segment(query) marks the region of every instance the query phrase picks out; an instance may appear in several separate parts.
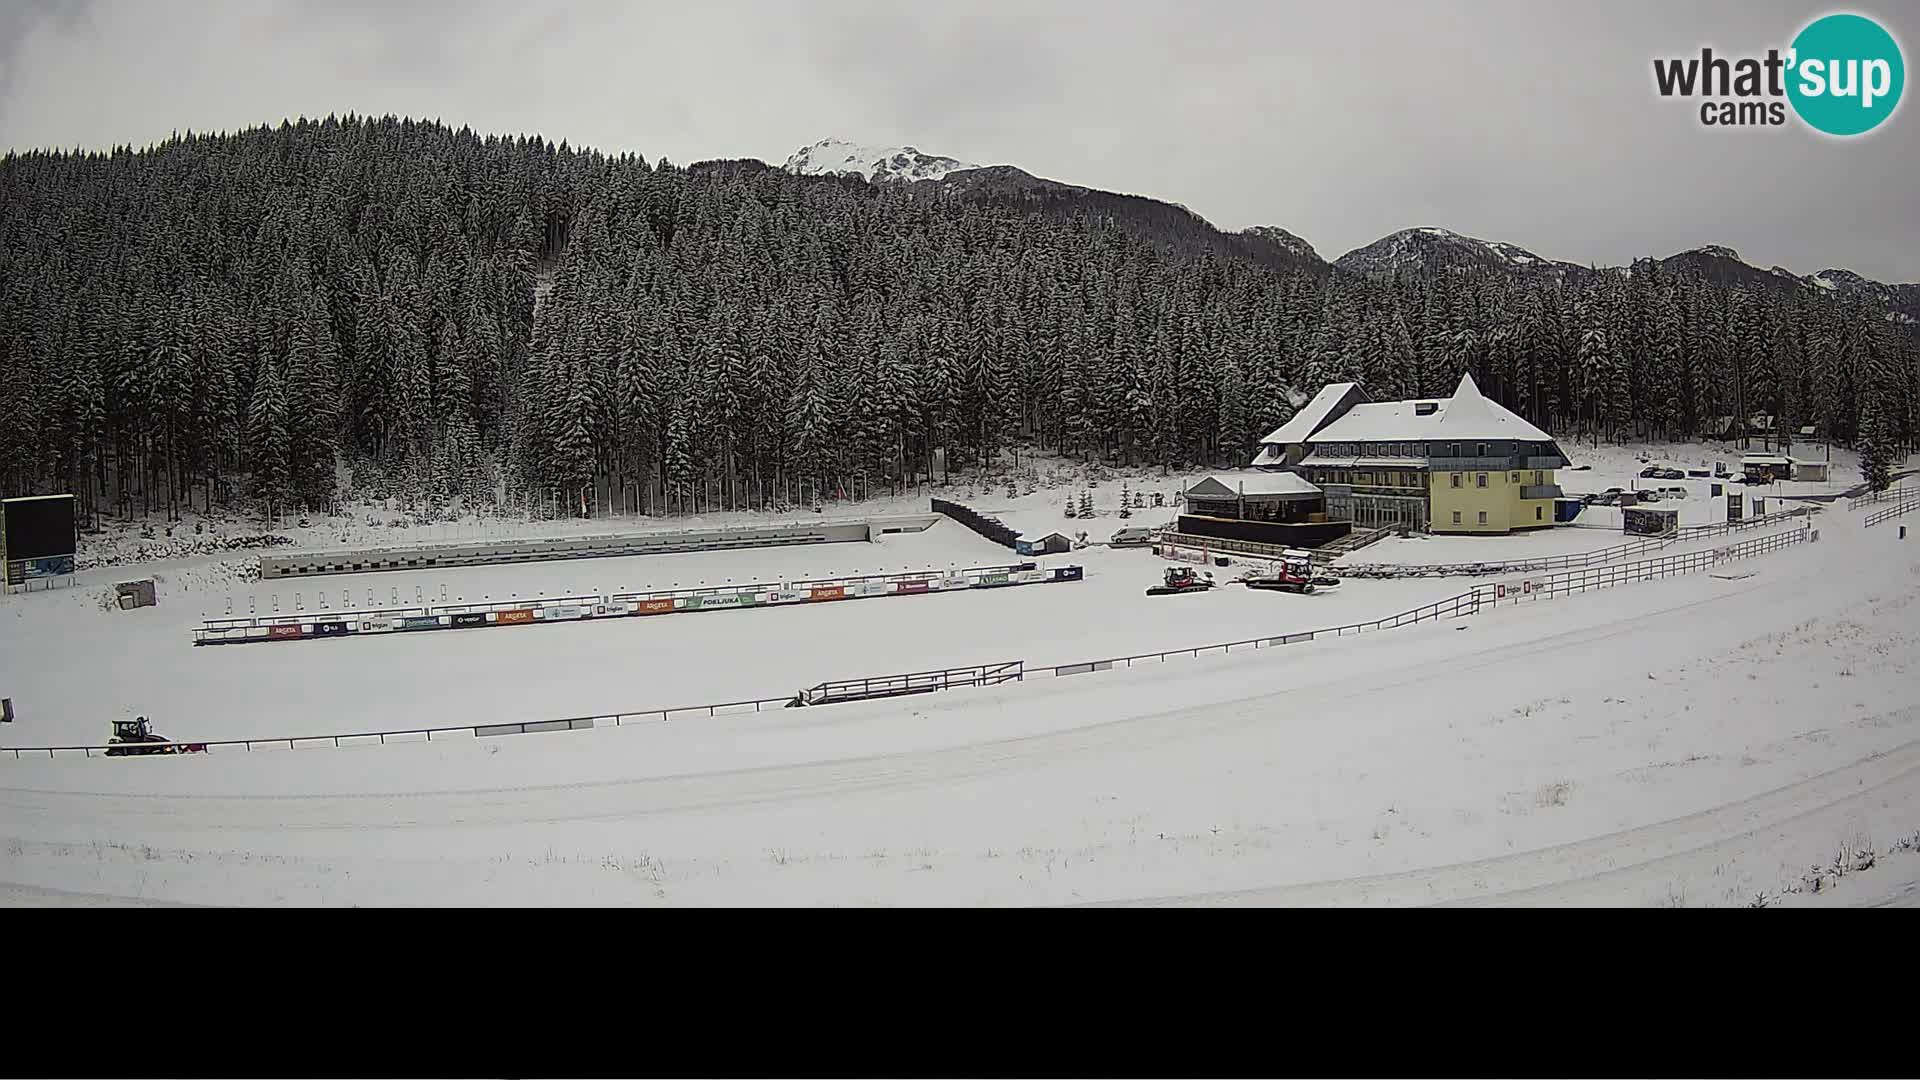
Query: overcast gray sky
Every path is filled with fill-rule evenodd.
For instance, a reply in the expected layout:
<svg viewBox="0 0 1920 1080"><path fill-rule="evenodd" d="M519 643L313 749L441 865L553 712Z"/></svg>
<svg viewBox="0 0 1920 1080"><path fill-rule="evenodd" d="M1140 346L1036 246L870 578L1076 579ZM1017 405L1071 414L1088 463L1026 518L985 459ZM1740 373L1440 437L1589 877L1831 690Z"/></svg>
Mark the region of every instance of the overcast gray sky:
<svg viewBox="0 0 1920 1080"><path fill-rule="evenodd" d="M1746 55L1781 46L1825 5L1759 0L1736 2L1248 2L787 0L783 2L530 0L0 0L0 147L147 145L177 130L222 130L335 111L406 115L685 162L714 157L758 157L777 164L798 147L824 137L907 145L980 163L1010 163L1054 179L1179 201L1226 229L1274 223L1302 235L1328 259L1404 226L1433 225L1518 244L1550 258L1611 264L1715 242L1737 248L1749 262L1807 273L1838 265L1887 281L1920 281L1920 114L1911 102L1867 138L1831 141L1800 127L1719 130L1701 127L1696 106L1655 96L1650 61L1714 48ZM1920 6L1885 1L1847 8L1876 17L1903 41L1910 67L1920 38Z"/></svg>

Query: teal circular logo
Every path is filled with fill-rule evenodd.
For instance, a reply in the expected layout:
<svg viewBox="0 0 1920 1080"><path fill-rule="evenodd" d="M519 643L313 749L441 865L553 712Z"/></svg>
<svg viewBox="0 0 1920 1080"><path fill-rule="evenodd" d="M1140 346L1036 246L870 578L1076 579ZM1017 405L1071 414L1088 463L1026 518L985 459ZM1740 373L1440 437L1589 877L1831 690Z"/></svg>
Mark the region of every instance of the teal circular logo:
<svg viewBox="0 0 1920 1080"><path fill-rule="evenodd" d="M1891 34L1874 20L1855 14L1831 14L1815 20L1800 31L1793 41L1787 92L1795 112L1812 128L1833 136L1851 136L1866 133L1883 123L1897 107L1904 87L1904 62L1899 46Z"/></svg>

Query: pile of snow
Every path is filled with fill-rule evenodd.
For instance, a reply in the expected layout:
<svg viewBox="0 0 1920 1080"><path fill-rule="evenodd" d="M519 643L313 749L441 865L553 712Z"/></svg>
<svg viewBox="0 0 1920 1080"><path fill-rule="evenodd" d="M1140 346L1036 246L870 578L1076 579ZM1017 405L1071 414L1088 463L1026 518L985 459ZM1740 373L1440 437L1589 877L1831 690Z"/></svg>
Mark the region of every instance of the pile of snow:
<svg viewBox="0 0 1920 1080"><path fill-rule="evenodd" d="M110 532L96 536L82 535L75 561L76 571L100 567L185 559L241 551L293 546L296 541L284 535L256 534L231 536L185 535L149 537Z"/></svg>

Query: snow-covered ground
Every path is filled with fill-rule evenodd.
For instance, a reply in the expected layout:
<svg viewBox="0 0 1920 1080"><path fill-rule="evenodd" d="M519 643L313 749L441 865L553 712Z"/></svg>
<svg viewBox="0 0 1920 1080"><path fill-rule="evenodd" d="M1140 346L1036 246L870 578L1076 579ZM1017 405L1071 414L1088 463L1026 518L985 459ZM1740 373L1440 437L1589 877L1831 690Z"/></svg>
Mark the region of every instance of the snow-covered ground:
<svg viewBox="0 0 1920 1080"><path fill-rule="evenodd" d="M993 513L1006 513L1013 527L1088 532L1090 541L1103 542L1120 526L1169 522L1178 512L1178 493L1208 472L1196 469L1165 475L1150 467L1096 470L1101 479L1089 483L1085 465L1055 457L1023 455L1021 465L1035 474L1019 483L1025 493L1008 498L1004 480L983 480L970 473L957 473L948 481L865 498L829 500L820 511L717 511L680 515L607 514L588 518L530 518L523 515L409 508L399 500L353 501L339 514L275 519L271 531L277 546L233 552L222 547L268 533L260 517L207 516L191 509L170 526L159 515L131 522L105 521L101 532L82 534L78 553L81 568L162 564L209 557L229 558L240 564L256 553L420 545L490 539L615 535L928 513L930 496L955 501ZM1165 507L1134 511L1132 521L1117 516L1122 490L1161 494ZM1077 522L1064 516L1065 502L1091 491L1097 519Z"/></svg>
<svg viewBox="0 0 1920 1080"><path fill-rule="evenodd" d="M1680 481L1640 478L1640 471L1650 465L1686 470L1712 470L1723 463L1735 476L1741 472L1740 461L1747 454L1771 453L1756 442L1744 451L1735 444L1692 442L1618 445L1603 443L1597 447L1562 439L1561 444L1573 466L1589 466L1583 470L1561 470L1556 477L1569 495L1604 491L1613 486L1629 490L1687 485L1693 497L1689 502L1705 498L1712 480L1695 478ZM1831 449L1830 482L1782 481L1747 489L1737 483L1725 490L1743 490L1749 496L1780 497L1832 495L1860 483L1862 476L1856 451L1836 446ZM1795 444L1790 456L1806 461L1825 461L1829 450L1824 443Z"/></svg>
<svg viewBox="0 0 1920 1080"><path fill-rule="evenodd" d="M1332 592L1294 596L1226 587L1198 596L1147 597L1165 564L1143 549L1088 548L1033 561L1085 566L1084 581L780 608L693 613L519 628L193 647L189 630L204 616L351 606L413 600L416 587L429 602L572 595L957 566L1003 565L1020 559L952 521L941 521L925 532L888 535L882 541L313 578L194 588L191 576L160 575L158 607L133 611L103 610L96 595L104 583L14 596L0 608L0 645L17 668L5 680L21 719L0 733L0 746L100 743L110 718L141 713L172 738L190 740L326 734L598 714L777 696L829 679L1018 660L1042 666L1330 627L1390 615L1464 591L1457 581L1353 581Z"/></svg>
<svg viewBox="0 0 1920 1080"><path fill-rule="evenodd" d="M1598 551L1618 547L1635 538L1625 535L1616 527L1611 529L1595 528L1560 528L1503 536L1435 536L1416 534L1405 537L1389 537L1335 559L1334 566L1361 564L1403 565L1437 565L1487 561L1514 562Z"/></svg>
<svg viewBox="0 0 1920 1080"><path fill-rule="evenodd" d="M711 721L444 744L129 761L7 762L4 879L18 902L48 903L134 897L196 903L1077 903L1175 899L1182 903L1522 903L1737 904L1779 889L1859 834L1893 838L1920 821L1920 680L1909 606L1920 592L1920 552L1884 531L1830 526L1822 542L1754 560L1739 581L1701 575L1510 609L1469 620L1301 647L893 702L717 718Z"/></svg>
<svg viewBox="0 0 1920 1080"><path fill-rule="evenodd" d="M909 699L564 733L388 746L96 761L0 758L0 900L17 903L620 904L1523 903L1695 904L1913 902L1907 851L1814 896L1784 892L1839 851L1885 846L1920 827L1920 547L1840 506L1819 514L1821 540L1706 573L1530 604L1383 633ZM825 678L1017 658L1041 664L1264 635L1376 617L1460 591L1459 581L1355 581L1311 598L1225 588L1197 596L1144 598L1163 563L1142 551L1093 548L1044 560L1087 565L1087 581L957 594L556 626L193 649L185 632L203 609L294 590L220 575L220 558L160 564L160 608L102 611L92 595L125 571L83 573L85 587L0 601L0 690L22 714L0 737L10 745L99 740L110 717L143 710L174 738L349 730L588 713L782 693ZM1008 552L946 522L875 545L837 545L329 579L312 584L363 591L431 580L465 596L1011 560ZM1066 528L1059 491L962 500L1019 528ZM1505 557L1529 538L1477 538L1467 559ZM1155 517L1078 523L1095 535ZM1547 538L1618 533L1556 529Z"/></svg>

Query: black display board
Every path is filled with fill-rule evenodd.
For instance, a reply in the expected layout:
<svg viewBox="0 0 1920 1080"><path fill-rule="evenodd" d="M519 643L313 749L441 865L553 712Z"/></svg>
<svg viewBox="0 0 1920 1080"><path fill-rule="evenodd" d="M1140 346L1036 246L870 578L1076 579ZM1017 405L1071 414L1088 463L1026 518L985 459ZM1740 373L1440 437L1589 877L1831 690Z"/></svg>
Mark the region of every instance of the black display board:
<svg viewBox="0 0 1920 1080"><path fill-rule="evenodd" d="M70 494L19 498L0 500L0 549L4 550L4 580L7 585L21 584L34 579L69 575L73 574L77 540L74 497Z"/></svg>

